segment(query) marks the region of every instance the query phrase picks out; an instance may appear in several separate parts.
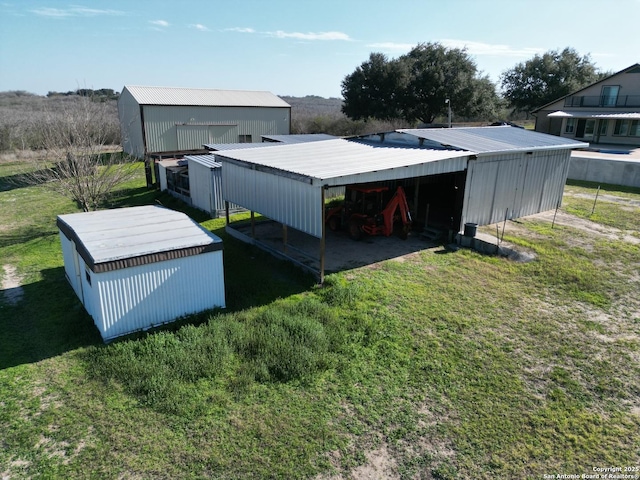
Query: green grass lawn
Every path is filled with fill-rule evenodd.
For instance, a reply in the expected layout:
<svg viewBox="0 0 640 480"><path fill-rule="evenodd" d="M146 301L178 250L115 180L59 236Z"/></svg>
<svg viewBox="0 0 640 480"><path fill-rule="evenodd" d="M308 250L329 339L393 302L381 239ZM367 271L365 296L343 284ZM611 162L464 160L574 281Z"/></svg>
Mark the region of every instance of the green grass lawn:
<svg viewBox="0 0 640 480"><path fill-rule="evenodd" d="M516 234L508 228L504 239L536 251L537 260L522 264L465 250L429 249L406 257L328 276L322 288L303 272L225 234L223 220L212 220L169 197L144 188L143 174L119 191L111 206L127 206L157 202L186 212L223 239L228 309L187 318L158 331L136 335L105 345L65 278L55 215L77 211L76 205L39 187L20 187L6 182L20 167L19 163L0 162L0 267L11 264L22 279L23 297L16 305L0 298L0 478L223 478L427 478L446 479L543 478L544 474L591 474L594 467L639 465L640 453L640 245L530 219L520 220ZM638 235L640 206L610 201L613 196L640 201L640 192L607 190L609 200L597 203L600 217L591 215L592 186L579 186L581 196L566 195L563 211Z"/></svg>

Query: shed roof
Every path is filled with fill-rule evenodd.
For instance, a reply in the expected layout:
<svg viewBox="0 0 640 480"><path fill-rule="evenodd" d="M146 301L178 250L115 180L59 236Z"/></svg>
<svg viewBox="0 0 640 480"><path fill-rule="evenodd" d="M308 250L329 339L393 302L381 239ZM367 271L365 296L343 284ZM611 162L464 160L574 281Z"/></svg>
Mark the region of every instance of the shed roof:
<svg viewBox="0 0 640 480"><path fill-rule="evenodd" d="M143 86L128 85L124 87L140 105L204 106L260 107L290 107L290 105L279 97L270 92L265 91L225 90L215 89L172 87Z"/></svg>
<svg viewBox="0 0 640 480"><path fill-rule="evenodd" d="M291 134L289 135L262 135L262 138L272 142L276 142L288 144L297 143L302 143L326 140L335 139L340 138L335 136L327 134Z"/></svg>
<svg viewBox="0 0 640 480"><path fill-rule="evenodd" d="M68 238L73 240L79 253L91 269L97 273L185 257L222 249L222 239L203 228L185 214L157 206L141 206L126 208L61 215L57 216L57 225Z"/></svg>
<svg viewBox="0 0 640 480"><path fill-rule="evenodd" d="M213 168L219 168L222 166L216 159L215 155L211 154L205 155L191 155L185 156L186 159L197 163L206 167Z"/></svg>
<svg viewBox="0 0 640 480"><path fill-rule="evenodd" d="M268 148L223 151L215 154L223 163L226 159L260 166L274 174L284 176L288 173L293 174L310 183L324 182L328 180L366 174L377 173L435 162L458 159L460 164L454 170L464 170L470 151L436 150L422 148L369 143L357 140L334 139L324 141L279 145Z"/></svg>
<svg viewBox="0 0 640 480"><path fill-rule="evenodd" d="M203 144L204 147L209 150L214 151L235 150L240 149L259 148L261 147L277 145L279 143L273 142L258 142L254 143L233 143L211 144Z"/></svg>
<svg viewBox="0 0 640 480"><path fill-rule="evenodd" d="M571 149L588 147L587 143L577 141L565 138L508 126L497 126L493 127L473 127L430 129L400 129L396 131L434 141L446 146L450 146L477 153L481 155L520 152L524 151L543 150Z"/></svg>

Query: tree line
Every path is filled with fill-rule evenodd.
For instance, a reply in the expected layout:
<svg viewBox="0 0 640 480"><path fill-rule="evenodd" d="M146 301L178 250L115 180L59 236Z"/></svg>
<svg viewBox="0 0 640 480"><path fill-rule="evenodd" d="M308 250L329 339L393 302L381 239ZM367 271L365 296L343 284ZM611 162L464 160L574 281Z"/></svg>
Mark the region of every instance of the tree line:
<svg viewBox="0 0 640 480"><path fill-rule="evenodd" d="M439 43L421 43L402 56L392 59L381 53L371 53L367 59L342 81L343 113L353 120L377 119L382 120L401 119L412 124L418 123L431 124L436 118L447 116L450 107L458 120L493 121L503 119L506 108L509 116L528 113L532 110L595 82L610 74L598 70L588 55L581 56L575 49L568 47L561 51L552 50L517 65L501 74L499 82L503 94L498 93L497 86L488 77L482 75L466 49L449 48Z"/></svg>

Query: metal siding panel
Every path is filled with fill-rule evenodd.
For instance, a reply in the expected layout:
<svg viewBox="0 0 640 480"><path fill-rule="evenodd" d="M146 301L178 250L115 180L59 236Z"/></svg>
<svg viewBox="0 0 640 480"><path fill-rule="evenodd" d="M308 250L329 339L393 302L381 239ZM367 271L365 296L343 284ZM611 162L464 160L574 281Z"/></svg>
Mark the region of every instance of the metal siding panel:
<svg viewBox="0 0 640 480"><path fill-rule="evenodd" d="M202 148L202 144L213 143L233 143L238 141L238 135L252 135L253 142L261 142L261 135L270 133L285 134L289 133L288 109L264 107L232 107L178 106L144 105L145 131L149 152L157 152L176 151L180 149L176 134L176 126L188 125L213 126L208 140L194 148ZM235 130L229 127L236 127Z"/></svg>
<svg viewBox="0 0 640 480"><path fill-rule="evenodd" d="M476 161L469 162L468 172L465 189L465 196L462 223L472 222L480 225L484 225L490 223L492 212L491 208L493 201L493 195L498 173L498 164L495 162L487 162L483 163Z"/></svg>
<svg viewBox="0 0 640 480"><path fill-rule="evenodd" d="M485 157L469 164L463 219L463 223L470 222L485 225L504 221L506 209L509 208L508 219L513 219L553 209L561 198L566 178L570 156L570 150L532 152L532 156L523 153L493 157Z"/></svg>
<svg viewBox="0 0 640 480"><path fill-rule="evenodd" d="M541 204L538 211L540 212L550 210L561 204L564 187L567 177L570 159L570 151L558 151L551 155L549 159L548 169L545 178L545 182L542 197Z"/></svg>
<svg viewBox="0 0 640 480"><path fill-rule="evenodd" d="M177 145L179 150L189 150L200 149L206 143L210 142L209 133L209 126L205 125L176 125Z"/></svg>
<svg viewBox="0 0 640 480"><path fill-rule="evenodd" d="M321 216L321 193L320 188L284 177L254 170L226 162L224 165L223 188L225 199L250 210L260 213L272 219L312 235L320 238L322 233Z"/></svg>
<svg viewBox="0 0 640 480"><path fill-rule="evenodd" d="M124 89L118 100L118 111L121 133L123 147L123 151L138 158L144 158L144 142L142 132L142 121L140 117L140 106L130 92Z"/></svg>
<svg viewBox="0 0 640 480"><path fill-rule="evenodd" d="M210 173L210 169L193 161L188 160L189 182L190 197L192 201L192 205L209 213L211 212L211 204L210 197L211 193L210 189L211 185L209 181Z"/></svg>
<svg viewBox="0 0 640 480"><path fill-rule="evenodd" d="M526 175L520 208L519 216L525 216L538 213L541 206L541 202L543 195L545 178L548 168L548 164L553 160L547 155L533 155L527 157Z"/></svg>
<svg viewBox="0 0 640 480"><path fill-rule="evenodd" d="M104 340L172 321L181 316L195 313L215 307L225 307L225 295L222 251L219 251L165 262L98 274L94 276L94 287L98 293L102 313L100 321L96 323ZM95 320L97 315L92 314Z"/></svg>
<svg viewBox="0 0 640 480"><path fill-rule="evenodd" d="M518 188L522 183L523 174L524 170L523 165L524 162L522 156L525 154L515 154L517 155L502 156L498 162L498 175L495 188L491 215L489 223L495 223L508 219L514 218L514 211L518 197Z"/></svg>

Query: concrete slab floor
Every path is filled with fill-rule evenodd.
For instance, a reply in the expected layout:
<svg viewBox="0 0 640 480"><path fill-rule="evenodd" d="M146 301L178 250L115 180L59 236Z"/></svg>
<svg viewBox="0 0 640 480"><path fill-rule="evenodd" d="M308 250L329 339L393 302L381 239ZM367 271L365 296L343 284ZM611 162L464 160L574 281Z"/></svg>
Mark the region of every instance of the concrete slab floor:
<svg viewBox="0 0 640 480"><path fill-rule="evenodd" d="M357 268L429 249L442 249L442 245L447 242L446 236L439 242L426 239L417 232L412 232L405 241L394 235L389 237L379 236L365 236L359 241L352 240L346 231L339 231L335 232L328 230L326 235L325 258L325 274ZM283 229L282 224L269 220L256 222L255 231L255 239L267 247L315 270L319 270L320 246L320 239L291 228L287 228L287 245L286 252L283 243ZM251 238L251 223L231 223L230 227Z"/></svg>

